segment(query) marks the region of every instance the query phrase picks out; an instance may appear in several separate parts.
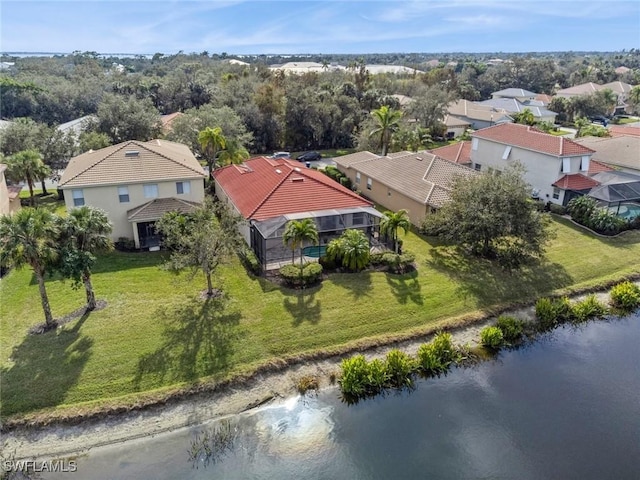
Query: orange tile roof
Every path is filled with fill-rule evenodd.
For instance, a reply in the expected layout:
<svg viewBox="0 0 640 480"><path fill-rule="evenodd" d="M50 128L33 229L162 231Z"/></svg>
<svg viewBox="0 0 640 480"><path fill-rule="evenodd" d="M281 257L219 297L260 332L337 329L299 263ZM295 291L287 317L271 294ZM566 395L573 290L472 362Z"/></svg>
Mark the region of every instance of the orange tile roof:
<svg viewBox="0 0 640 480"><path fill-rule="evenodd" d="M464 141L456 143L430 150L431 153L451 162L461 164L467 164L471 163L471 141Z"/></svg>
<svg viewBox="0 0 640 480"><path fill-rule="evenodd" d="M592 159L591 159L589 163L589 168L588 173L589 175L593 175L597 173L615 170L611 167L605 164Z"/></svg>
<svg viewBox="0 0 640 480"><path fill-rule="evenodd" d="M628 126L614 125L610 125L608 128L610 135L615 136L621 136L625 135L636 136L640 136L640 127Z"/></svg>
<svg viewBox="0 0 640 480"><path fill-rule="evenodd" d="M215 186L222 188L245 219L264 220L286 214L352 207L369 207L373 204L318 171L307 168L297 162L285 159L268 159L264 157L258 157L246 161L240 165L230 165L214 171Z"/></svg>
<svg viewBox="0 0 640 480"><path fill-rule="evenodd" d="M562 177L552 184L552 186L565 190L574 190L578 191L582 190L586 190L594 187L600 185L600 183L593 179L581 174L567 174Z"/></svg>
<svg viewBox="0 0 640 480"><path fill-rule="evenodd" d="M507 145L516 146L525 149L560 157L568 156L587 155L594 154L593 150L563 137L554 136L543 132L533 127L519 124L505 123L486 128L473 133L471 137L476 137L493 141Z"/></svg>

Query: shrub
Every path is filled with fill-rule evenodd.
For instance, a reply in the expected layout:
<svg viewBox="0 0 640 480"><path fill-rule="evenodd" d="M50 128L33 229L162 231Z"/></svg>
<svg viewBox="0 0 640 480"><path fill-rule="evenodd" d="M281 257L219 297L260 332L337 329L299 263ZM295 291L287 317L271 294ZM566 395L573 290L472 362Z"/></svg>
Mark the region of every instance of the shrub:
<svg viewBox="0 0 640 480"><path fill-rule="evenodd" d="M246 270L255 275L260 275L262 271L262 266L260 262L255 254L251 249L247 247L242 247L238 253L238 255L242 264Z"/></svg>
<svg viewBox="0 0 640 480"><path fill-rule="evenodd" d="M418 362L421 368L425 373L434 374L446 371L447 367L443 364L432 343L427 343L420 346L417 353Z"/></svg>
<svg viewBox="0 0 640 480"><path fill-rule="evenodd" d="M381 391L387 384L389 379L386 363L379 359L375 359L368 363L368 375L367 379L368 389L371 393Z"/></svg>
<svg viewBox="0 0 640 480"><path fill-rule="evenodd" d="M374 266L384 265L383 264L385 263L383 261L384 253L374 253L370 255L370 264Z"/></svg>
<svg viewBox="0 0 640 480"><path fill-rule="evenodd" d="M572 218L574 220L578 223L589 226L589 220L592 214L597 209L597 203L595 199L587 196L581 196L572 199L568 205L568 211Z"/></svg>
<svg viewBox="0 0 640 480"><path fill-rule="evenodd" d="M126 237L119 237L115 243L114 241L114 248L120 251L129 252L135 250L135 244L134 240Z"/></svg>
<svg viewBox="0 0 640 480"><path fill-rule="evenodd" d="M500 348L504 343L504 339L502 331L500 328L493 326L485 326L481 331L481 342L484 346L489 348L496 349Z"/></svg>
<svg viewBox="0 0 640 480"><path fill-rule="evenodd" d="M538 319L542 329L551 329L560 323L572 320L574 317L572 305L567 297L563 297L556 299L542 298L537 301L536 306L536 316Z"/></svg>
<svg viewBox="0 0 640 480"><path fill-rule="evenodd" d="M326 255L319 257L318 263L323 266L323 269L327 271L334 270L338 267L338 265L335 259Z"/></svg>
<svg viewBox="0 0 640 480"><path fill-rule="evenodd" d="M411 253L398 254L389 252L382 254L381 263L386 266L389 270L394 273L401 274L405 273L415 261L415 255Z"/></svg>
<svg viewBox="0 0 640 480"><path fill-rule="evenodd" d="M339 177L339 183L343 186L350 189L352 188L352 184L351 180L347 177L343 175L344 176Z"/></svg>
<svg viewBox="0 0 640 480"><path fill-rule="evenodd" d="M426 373L432 374L446 371L452 362L458 360L458 352L452 342L451 334L443 332L437 334L431 342L420 346L417 353L418 362L422 370Z"/></svg>
<svg viewBox="0 0 640 480"><path fill-rule="evenodd" d="M368 389L368 383L369 367L366 360L363 355L356 355L350 358L343 359L341 363L341 374L339 382L341 390L344 394L359 397L366 394Z"/></svg>
<svg viewBox="0 0 640 480"><path fill-rule="evenodd" d="M607 306L598 300L594 294L588 296L583 300L574 304L572 308L574 320L579 322L591 319L605 316L608 312Z"/></svg>
<svg viewBox="0 0 640 480"><path fill-rule="evenodd" d="M616 308L626 311L631 311L640 306L640 288L632 282L626 281L612 287L610 292L611 304Z"/></svg>
<svg viewBox="0 0 640 480"><path fill-rule="evenodd" d="M315 284L320 280L322 272L322 266L318 263L307 263L302 267L292 264L285 265L280 268L279 272L288 286L307 286Z"/></svg>
<svg viewBox="0 0 640 480"><path fill-rule="evenodd" d="M389 351L386 357L386 371L389 383L393 386L397 387L408 386L412 384L412 376L415 369L415 362L409 355L399 350L396 349Z"/></svg>
<svg viewBox="0 0 640 480"><path fill-rule="evenodd" d="M451 334L446 332L441 332L436 334L431 343L433 346L434 351L444 365L447 366L452 362L456 360L457 355L457 351L453 343Z"/></svg>
<svg viewBox="0 0 640 480"><path fill-rule="evenodd" d="M565 215L567 212L567 208L564 206L556 204L550 203L549 206L549 211L552 213L559 215Z"/></svg>
<svg viewBox="0 0 640 480"><path fill-rule="evenodd" d="M497 321L496 326L502 333L504 341L511 343L518 342L522 337L524 330L524 322L514 317L508 316L500 316Z"/></svg>

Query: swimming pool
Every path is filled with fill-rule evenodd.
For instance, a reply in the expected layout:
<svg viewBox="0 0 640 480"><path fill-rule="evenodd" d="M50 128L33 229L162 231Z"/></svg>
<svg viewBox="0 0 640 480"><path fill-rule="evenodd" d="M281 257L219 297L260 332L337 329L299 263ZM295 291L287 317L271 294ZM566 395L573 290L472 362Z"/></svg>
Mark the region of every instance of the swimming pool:
<svg viewBox="0 0 640 480"><path fill-rule="evenodd" d="M609 206L609 211L614 214L623 219L631 221L635 218L640 216L640 204L632 203L623 203L619 206Z"/></svg>
<svg viewBox="0 0 640 480"><path fill-rule="evenodd" d="M323 246L310 246L303 248L303 254L306 256L313 258L318 258L324 256L326 253L326 246L322 245Z"/></svg>

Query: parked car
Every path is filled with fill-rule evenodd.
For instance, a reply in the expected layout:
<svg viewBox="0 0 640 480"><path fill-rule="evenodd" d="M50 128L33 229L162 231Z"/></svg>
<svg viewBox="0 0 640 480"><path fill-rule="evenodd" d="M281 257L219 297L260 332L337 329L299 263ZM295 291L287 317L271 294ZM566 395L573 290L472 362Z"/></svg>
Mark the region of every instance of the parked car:
<svg viewBox="0 0 640 480"><path fill-rule="evenodd" d="M278 152L275 152L270 156L267 158L283 158L287 159L291 158L291 156L290 152L282 151Z"/></svg>
<svg viewBox="0 0 640 480"><path fill-rule="evenodd" d="M609 119L604 116L600 115L596 115L589 117L589 119L592 123L599 123L603 125L605 127L608 125Z"/></svg>
<svg viewBox="0 0 640 480"><path fill-rule="evenodd" d="M296 160L303 162L320 160L322 157L320 153L316 151L309 151L298 156Z"/></svg>

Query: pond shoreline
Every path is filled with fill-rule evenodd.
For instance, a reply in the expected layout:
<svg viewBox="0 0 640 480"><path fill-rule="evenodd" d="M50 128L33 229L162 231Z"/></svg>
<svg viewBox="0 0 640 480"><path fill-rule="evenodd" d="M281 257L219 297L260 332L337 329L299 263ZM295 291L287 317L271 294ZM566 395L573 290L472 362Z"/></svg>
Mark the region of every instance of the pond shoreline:
<svg viewBox="0 0 640 480"><path fill-rule="evenodd" d="M12 453L16 459L39 459L81 455L94 448L130 441L173 431L249 410L297 395L296 385L301 376L317 377L321 389L332 388L342 358L357 353L363 353L367 359L382 358L391 350L396 348L412 355L439 330L451 332L454 344L477 346L482 328L495 322L496 317L501 314L512 315L526 321L534 320L534 303L516 307L497 309L483 316L475 315L442 321L422 331L412 332L403 337L387 338L385 342L352 344L343 351L332 351L303 355L266 366L250 375L239 377L218 385L206 385L148 404L113 407L109 410L85 411L72 415L13 420L3 425L4 454ZM596 291L600 300L608 301L608 287L622 280L572 292L573 299ZM633 278L639 286L638 275Z"/></svg>

